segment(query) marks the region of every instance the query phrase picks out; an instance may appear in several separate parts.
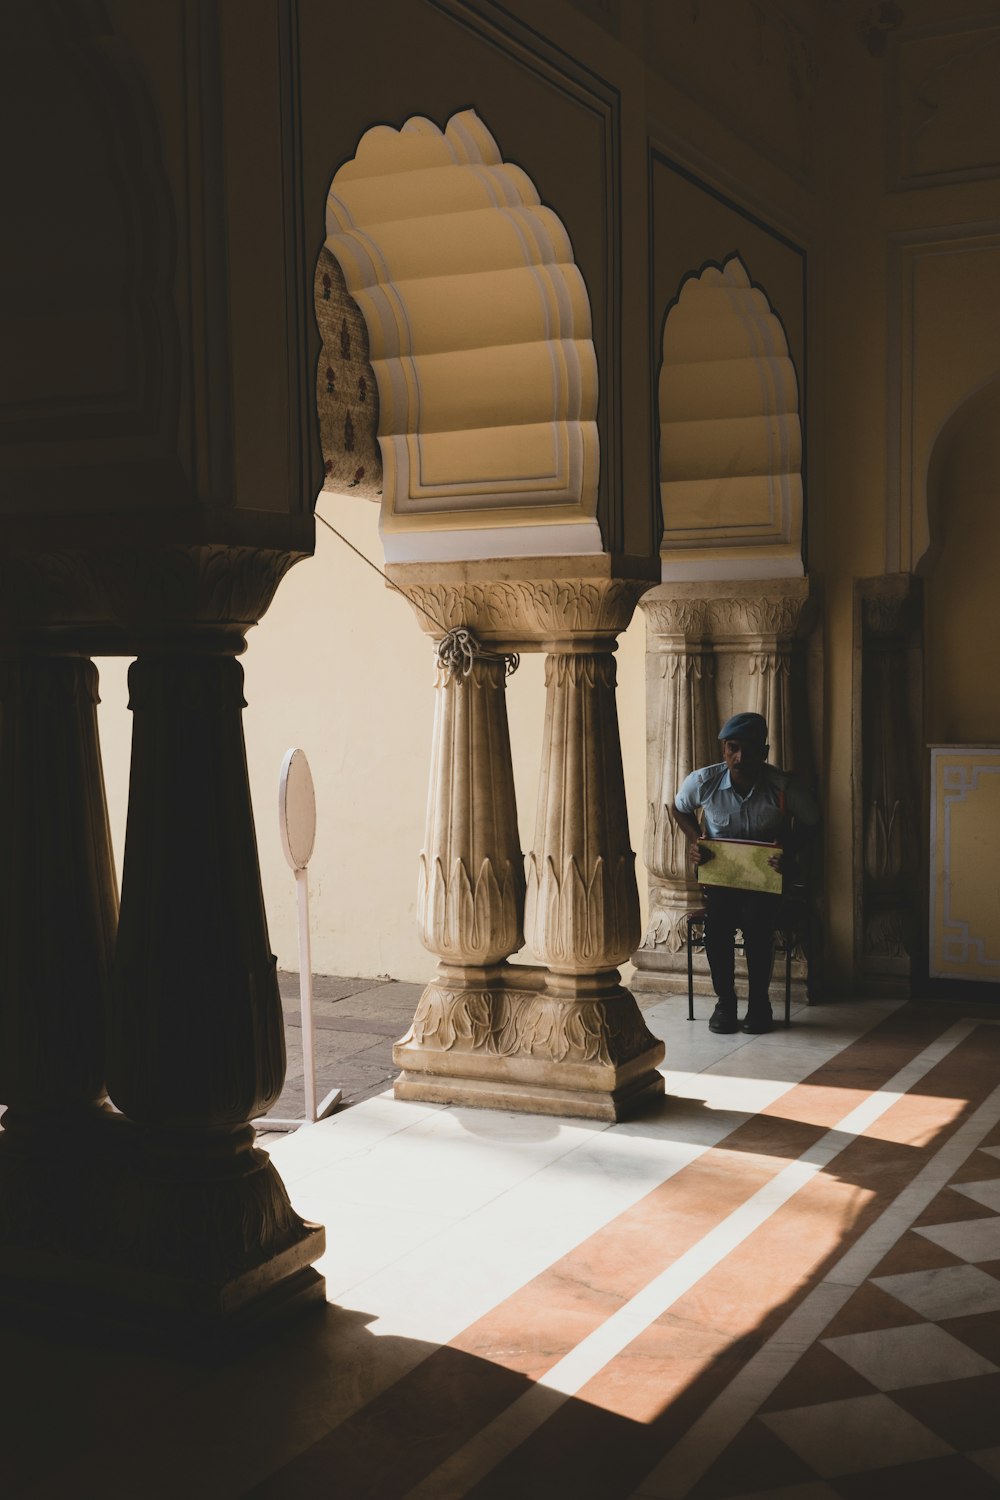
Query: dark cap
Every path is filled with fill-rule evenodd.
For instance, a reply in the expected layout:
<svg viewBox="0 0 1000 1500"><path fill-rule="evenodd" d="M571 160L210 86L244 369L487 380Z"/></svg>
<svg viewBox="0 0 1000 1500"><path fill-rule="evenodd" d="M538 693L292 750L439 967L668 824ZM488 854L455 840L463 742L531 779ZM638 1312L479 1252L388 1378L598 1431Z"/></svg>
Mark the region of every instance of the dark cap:
<svg viewBox="0 0 1000 1500"><path fill-rule="evenodd" d="M718 736L720 741L726 740L747 741L763 744L767 742L767 723L762 715L752 712L742 712L734 715L725 722Z"/></svg>

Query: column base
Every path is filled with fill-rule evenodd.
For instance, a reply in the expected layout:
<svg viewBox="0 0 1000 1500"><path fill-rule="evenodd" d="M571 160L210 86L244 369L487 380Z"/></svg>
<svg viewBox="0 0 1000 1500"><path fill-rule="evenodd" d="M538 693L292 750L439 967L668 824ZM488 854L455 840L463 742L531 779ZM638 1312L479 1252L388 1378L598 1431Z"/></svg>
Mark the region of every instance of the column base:
<svg viewBox="0 0 1000 1500"><path fill-rule="evenodd" d="M672 953L665 950L640 949L632 957L635 970L630 987L636 993L648 997L688 996L688 980L686 953ZM714 990L704 953L696 952L693 956L693 992L696 999L714 998ZM792 1005L809 1004L805 966L800 959L793 959L791 991ZM772 1007L784 1002L784 958L779 953L776 957L770 990ZM738 953L736 960L735 981L738 998L742 1001L746 998L748 983L744 960Z"/></svg>
<svg viewBox="0 0 1000 1500"><path fill-rule="evenodd" d="M664 1045L647 1029L632 994L617 984L597 997L567 998L567 977L521 966L497 977L489 989L434 982L423 993L410 1031L393 1049L394 1062L403 1070L394 1087L396 1098L612 1121L628 1118L664 1095L664 1081L656 1067L664 1058Z"/></svg>
<svg viewBox="0 0 1000 1500"><path fill-rule="evenodd" d="M575 1118L584 1118L615 1122L634 1117L664 1095L664 1079L656 1069L644 1069L638 1077L610 1091L560 1088L543 1082L525 1083L510 1079L479 1079L405 1071L398 1076L394 1087L395 1098Z"/></svg>
<svg viewBox="0 0 1000 1500"><path fill-rule="evenodd" d="M163 1273L84 1260L58 1252L0 1248L0 1319L4 1326L116 1348L203 1358L229 1353L256 1342L276 1326L326 1303L324 1278L311 1267L325 1247L325 1232L321 1226L306 1224L301 1240L260 1266L221 1284L201 1283Z"/></svg>
<svg viewBox="0 0 1000 1500"><path fill-rule="evenodd" d="M195 1135L147 1131L120 1116L101 1114L76 1130L74 1155L48 1132L19 1129L0 1134L0 1320L7 1324L124 1347L193 1354L231 1347L309 1306L325 1302L323 1278L310 1267L325 1249L325 1229L297 1216L267 1154L253 1147L252 1127Z"/></svg>

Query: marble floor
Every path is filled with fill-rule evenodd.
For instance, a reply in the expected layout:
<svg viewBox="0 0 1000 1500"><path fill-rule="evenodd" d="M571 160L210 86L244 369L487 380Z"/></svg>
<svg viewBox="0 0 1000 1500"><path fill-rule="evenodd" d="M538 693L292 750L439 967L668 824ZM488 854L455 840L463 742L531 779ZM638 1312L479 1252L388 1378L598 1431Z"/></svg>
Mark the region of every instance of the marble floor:
<svg viewBox="0 0 1000 1500"><path fill-rule="evenodd" d="M873 1495L1000 1496L1000 1012L976 1006L846 1002L796 1011L791 1028L760 1037L715 1037L675 999L646 1007L647 1022L667 1043L667 1098L655 1112L621 1126L398 1102L384 1092L269 1146L300 1212L327 1225L327 1309L253 1353L215 1370L10 1337L0 1418L0 1494L36 1497L256 1497L267 1500L328 1496L352 1500L736 1500L856 1500Z"/></svg>

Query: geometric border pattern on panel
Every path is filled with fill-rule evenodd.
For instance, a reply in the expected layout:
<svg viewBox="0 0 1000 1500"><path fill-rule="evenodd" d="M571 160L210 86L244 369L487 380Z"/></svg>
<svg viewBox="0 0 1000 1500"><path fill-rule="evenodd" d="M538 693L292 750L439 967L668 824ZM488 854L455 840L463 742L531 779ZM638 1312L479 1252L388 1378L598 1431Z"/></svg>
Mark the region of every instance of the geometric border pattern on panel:
<svg viewBox="0 0 1000 1500"><path fill-rule="evenodd" d="M599 469L596 365L589 298L565 228L521 169L502 160L497 144L474 110L452 116L443 132L427 118L413 117L399 130L379 125L364 134L354 156L337 171L328 194L325 249L338 261L351 297L363 315L378 395L378 437L382 463L382 533L389 561L446 560L501 555L557 555L604 550L596 518Z"/></svg>
<svg viewBox="0 0 1000 1500"><path fill-rule="evenodd" d="M762 288L753 285L741 258L732 255L722 266L711 264L685 280L664 324L658 396L660 433L659 476L664 529L661 551L666 561L680 552L689 563L698 557L709 567L700 576L802 576L802 446L798 382L783 328Z"/></svg>

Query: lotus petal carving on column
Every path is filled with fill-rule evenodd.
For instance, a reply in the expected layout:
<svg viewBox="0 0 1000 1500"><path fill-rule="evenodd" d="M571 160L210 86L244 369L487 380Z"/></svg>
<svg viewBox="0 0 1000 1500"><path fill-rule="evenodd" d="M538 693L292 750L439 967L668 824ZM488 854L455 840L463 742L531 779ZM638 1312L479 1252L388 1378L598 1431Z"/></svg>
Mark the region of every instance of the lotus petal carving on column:
<svg viewBox="0 0 1000 1500"><path fill-rule="evenodd" d="M545 963L574 970L609 967L622 963L638 943L640 934L634 872L634 855L630 853L611 863L598 856L589 880L585 879L574 856L566 859L560 876L551 857L546 857L539 876L539 861L533 853L527 860L526 922L533 952Z"/></svg>
<svg viewBox="0 0 1000 1500"><path fill-rule="evenodd" d="M502 996L501 1000L502 1024L498 1026L494 1045L500 1054L542 1058L561 1063L597 1063L607 1066L619 1066L648 1049L654 1040L634 1003L613 999L590 1004L572 1005L544 996L519 1001L516 996Z"/></svg>
<svg viewBox="0 0 1000 1500"><path fill-rule="evenodd" d="M478 965L497 962L523 946L523 936L519 914L522 885L519 871L509 860L504 863L499 882L490 859L483 859L474 887L462 858L455 859L447 876L441 859L437 856L431 862L423 852L419 864L417 924L423 946L447 961Z"/></svg>
<svg viewBox="0 0 1000 1500"><path fill-rule="evenodd" d="M651 910L646 935L643 942L643 948L677 954L683 952L686 946L685 917L654 906Z"/></svg>
<svg viewBox="0 0 1000 1500"><path fill-rule="evenodd" d="M431 985L423 994L418 1005L408 1038L418 1046L433 1046L444 1051L495 1051L492 1015L493 996L490 992L454 991Z"/></svg>

